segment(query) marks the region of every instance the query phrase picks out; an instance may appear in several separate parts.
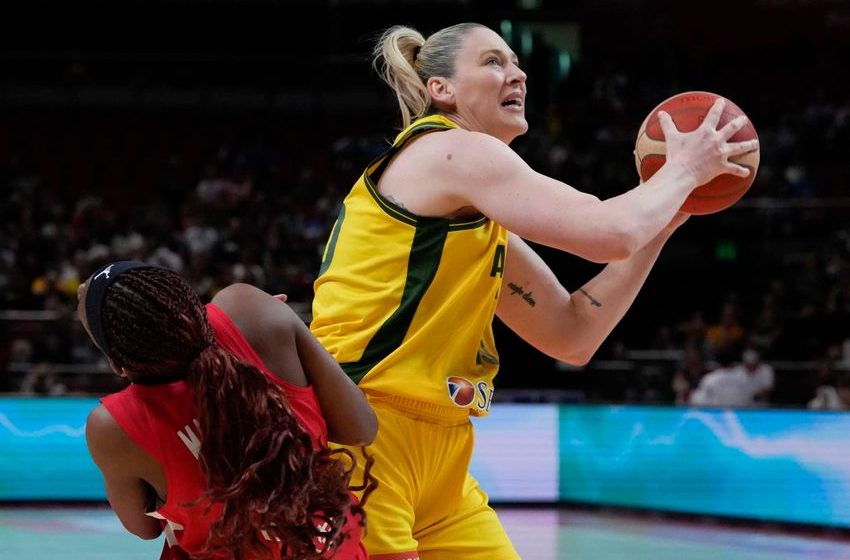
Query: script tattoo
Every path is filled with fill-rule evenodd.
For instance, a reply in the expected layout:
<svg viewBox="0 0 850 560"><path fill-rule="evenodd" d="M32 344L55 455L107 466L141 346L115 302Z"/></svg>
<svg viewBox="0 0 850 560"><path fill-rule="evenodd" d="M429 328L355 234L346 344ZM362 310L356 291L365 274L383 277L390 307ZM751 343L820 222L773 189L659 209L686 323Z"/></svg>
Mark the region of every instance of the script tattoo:
<svg viewBox="0 0 850 560"><path fill-rule="evenodd" d="M532 296L532 292L527 292L520 286L514 283L509 283L508 286L511 291L511 295L520 295L524 301L528 303L532 307L536 306L536 302Z"/></svg>
<svg viewBox="0 0 850 560"><path fill-rule="evenodd" d="M579 291L589 299L592 306L601 307L602 307L602 303L591 296L588 292L581 288L579 288Z"/></svg>

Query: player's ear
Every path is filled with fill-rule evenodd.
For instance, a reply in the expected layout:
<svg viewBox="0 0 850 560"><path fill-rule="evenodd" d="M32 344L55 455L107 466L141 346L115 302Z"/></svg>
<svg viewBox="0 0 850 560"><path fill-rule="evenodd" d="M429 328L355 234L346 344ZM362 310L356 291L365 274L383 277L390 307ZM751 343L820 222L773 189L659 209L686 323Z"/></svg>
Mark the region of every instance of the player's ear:
<svg viewBox="0 0 850 560"><path fill-rule="evenodd" d="M111 358L107 358L107 361L111 370L118 376L124 378L128 378L129 376L126 368L118 366Z"/></svg>
<svg viewBox="0 0 850 560"><path fill-rule="evenodd" d="M433 104L440 109L449 110L455 108L455 89L450 80L442 77L430 77L426 83L426 88L431 98Z"/></svg>

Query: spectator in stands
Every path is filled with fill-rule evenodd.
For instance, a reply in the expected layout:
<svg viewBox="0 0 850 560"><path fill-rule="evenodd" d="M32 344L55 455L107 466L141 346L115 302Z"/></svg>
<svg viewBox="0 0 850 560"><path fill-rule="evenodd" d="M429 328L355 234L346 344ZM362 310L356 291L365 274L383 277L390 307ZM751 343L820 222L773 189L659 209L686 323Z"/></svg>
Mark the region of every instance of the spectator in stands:
<svg viewBox="0 0 850 560"><path fill-rule="evenodd" d="M690 404L696 406L723 407L735 408L759 406L763 403L757 399L773 386L773 377L772 370L762 369L756 369L756 373L751 373L747 366L734 363L735 347L724 347L717 350L716 357L719 367L710 372L703 377L695 391L690 395ZM750 366L758 364L758 355L748 354L747 358Z"/></svg>
<svg viewBox="0 0 850 560"><path fill-rule="evenodd" d="M775 378L774 368L769 364L762 362L758 351L753 348L746 348L742 355L742 362L740 366L748 376L752 387L753 395L753 400L757 403L765 404L769 402L771 392L774 386Z"/></svg>
<svg viewBox="0 0 850 560"><path fill-rule="evenodd" d="M807 404L807 408L814 410L846 410L850 404L850 389L840 384L832 363L830 360L822 360L819 364L816 372L817 386L815 390L815 395Z"/></svg>
<svg viewBox="0 0 850 560"><path fill-rule="evenodd" d="M745 335L745 331L739 320L737 305L732 302L728 302L723 305L720 318L718 322L709 326L706 332L706 342L708 355L711 357L722 349L726 350L738 348L743 341Z"/></svg>
<svg viewBox="0 0 850 560"><path fill-rule="evenodd" d="M678 324L676 328L676 332L683 340L683 346L686 348L696 348L702 351L705 341L707 327L702 310L695 310L688 319Z"/></svg>
<svg viewBox="0 0 850 560"><path fill-rule="evenodd" d="M674 404L679 405L688 405L692 391L696 387L707 372L706 366L701 353L697 346L693 344L687 344L684 350L684 359L678 364L674 373L671 385L674 395Z"/></svg>
<svg viewBox="0 0 850 560"><path fill-rule="evenodd" d="M19 390L19 394L30 396L38 395L42 396L55 397L64 395L68 393L68 387L59 379L50 363L38 363L32 365L32 367L22 380Z"/></svg>

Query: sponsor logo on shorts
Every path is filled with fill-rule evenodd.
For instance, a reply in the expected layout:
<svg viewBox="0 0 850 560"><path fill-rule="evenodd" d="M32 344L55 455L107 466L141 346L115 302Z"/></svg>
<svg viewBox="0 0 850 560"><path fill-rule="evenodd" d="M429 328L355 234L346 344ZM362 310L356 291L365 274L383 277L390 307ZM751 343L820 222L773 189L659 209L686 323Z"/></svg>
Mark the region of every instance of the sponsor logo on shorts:
<svg viewBox="0 0 850 560"><path fill-rule="evenodd" d="M481 411L489 411L491 404L494 390L487 381L480 380L475 384L466 378L458 376L450 376L446 380L449 396L454 404L459 407L465 408L474 406Z"/></svg>
<svg viewBox="0 0 850 560"><path fill-rule="evenodd" d="M449 376L446 380L449 396L455 405L461 407L467 407L472 403L475 398L475 389L472 382L465 378L457 376Z"/></svg>

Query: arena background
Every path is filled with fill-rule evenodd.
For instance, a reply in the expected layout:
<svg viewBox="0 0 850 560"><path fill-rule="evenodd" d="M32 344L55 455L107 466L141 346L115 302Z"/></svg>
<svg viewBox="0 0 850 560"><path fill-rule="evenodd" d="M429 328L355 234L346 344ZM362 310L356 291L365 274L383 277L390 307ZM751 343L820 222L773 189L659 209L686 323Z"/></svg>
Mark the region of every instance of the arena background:
<svg viewBox="0 0 850 560"><path fill-rule="evenodd" d="M475 471L497 503L619 508L707 516L842 537L850 526L850 455L846 455L850 324L850 3L836 0L720 0L707 5L653 1L329 1L63 2L6 2L0 24L0 393L0 500L11 506L0 536L31 528L20 504L103 502L102 489L82 443L82 422L98 396L120 388L80 329L73 313L76 287L97 265L114 258L142 258L180 269L206 298L232 281L251 281L272 292L285 292L308 321L311 287L339 202L369 160L385 147L399 123L394 99L369 66L370 41L385 27L401 22L427 33L460 21L484 22L508 39L529 75L528 116L532 131L513 146L535 169L605 199L637 183L631 152L640 122L659 101L684 90L710 90L729 97L748 113L761 136L762 162L755 184L743 201L724 213L691 219L669 243L636 303L588 367L576 370L537 353L497 323L501 364L493 418L480 422ZM687 408L688 398L705 374L727 360L736 361L749 346L776 370L774 388L759 410ZM569 290L584 284L600 267L536 246ZM27 557L32 542L2 539L0 557ZM806 410L825 387L836 396L829 411ZM552 550L570 552L559 536ZM522 443L537 451L516 453Z"/></svg>

